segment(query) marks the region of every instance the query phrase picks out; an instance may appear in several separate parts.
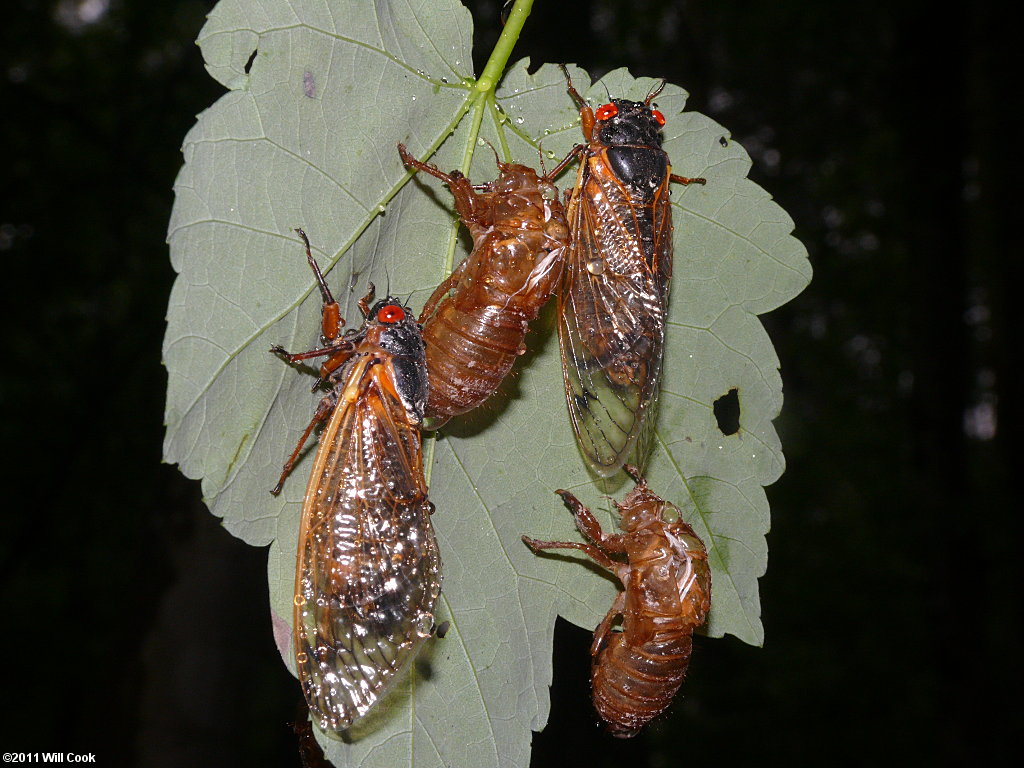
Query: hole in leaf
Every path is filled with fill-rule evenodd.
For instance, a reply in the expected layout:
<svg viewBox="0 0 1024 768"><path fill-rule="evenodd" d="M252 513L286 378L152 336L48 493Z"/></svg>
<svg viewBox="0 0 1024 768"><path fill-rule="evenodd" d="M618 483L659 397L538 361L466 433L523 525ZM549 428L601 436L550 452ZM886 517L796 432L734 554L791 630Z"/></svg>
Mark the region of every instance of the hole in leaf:
<svg viewBox="0 0 1024 768"><path fill-rule="evenodd" d="M733 435L739 431L740 421L740 408L738 396L738 389L734 387L714 402L713 409L718 427L724 435Z"/></svg>
<svg viewBox="0 0 1024 768"><path fill-rule="evenodd" d="M253 63L258 53L258 49L254 49L244 67L245 74L249 74Z"/></svg>

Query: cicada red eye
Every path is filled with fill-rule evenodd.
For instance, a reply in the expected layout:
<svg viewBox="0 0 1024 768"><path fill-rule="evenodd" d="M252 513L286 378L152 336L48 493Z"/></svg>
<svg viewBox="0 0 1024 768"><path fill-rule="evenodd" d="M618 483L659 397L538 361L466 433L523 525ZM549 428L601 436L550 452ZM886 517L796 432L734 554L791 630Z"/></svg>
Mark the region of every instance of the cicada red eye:
<svg viewBox="0 0 1024 768"><path fill-rule="evenodd" d="M386 305L379 310L377 316L377 321L384 323L396 323L402 321L405 317L405 312L403 308L397 305Z"/></svg>
<svg viewBox="0 0 1024 768"><path fill-rule="evenodd" d="M664 126L666 124L666 120L664 116L660 111L655 109L656 110L652 110L652 114L655 120L660 126Z"/></svg>
<svg viewBox="0 0 1024 768"><path fill-rule="evenodd" d="M602 106L595 111L595 118L598 120L606 120L610 119L618 114L618 107L614 104L610 103Z"/></svg>

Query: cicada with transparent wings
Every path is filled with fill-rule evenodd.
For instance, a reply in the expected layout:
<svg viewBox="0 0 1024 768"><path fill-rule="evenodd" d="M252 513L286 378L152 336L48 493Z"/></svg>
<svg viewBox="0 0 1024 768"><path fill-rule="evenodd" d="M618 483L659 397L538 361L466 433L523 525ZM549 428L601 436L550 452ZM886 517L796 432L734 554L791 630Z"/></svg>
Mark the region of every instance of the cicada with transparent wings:
<svg viewBox="0 0 1024 768"><path fill-rule="evenodd" d="M440 559L430 517L433 512L424 478L420 429L427 392L425 354L420 329L409 309L393 296L373 302L373 288L360 302L364 325L341 334L340 312L312 255L305 234L299 230L322 295L322 348L292 355L277 346L271 350L291 363L326 356L317 383L330 387L284 468L274 493L279 493L312 430L323 424L303 504L299 536L294 597L294 647L299 679L313 719L324 729L345 730L380 699L430 635L440 586Z"/></svg>
<svg viewBox="0 0 1024 768"><path fill-rule="evenodd" d="M642 103L617 98L593 111L573 86L567 70L563 67L571 96L579 106L585 143L576 146L553 172L553 176L577 157L581 163L567 209L573 245L566 261L564 284L559 295L559 336L568 409L579 446L594 470L603 477L615 474L635 449L637 463L643 465L649 445L642 432L656 401L662 367L669 284L672 271L672 223L669 182L705 184L705 179L673 175L667 153L662 149L664 116L651 104L665 83L652 90Z"/></svg>
<svg viewBox="0 0 1024 768"><path fill-rule="evenodd" d="M433 292L421 311L430 388L425 415L434 419L434 427L481 404L495 392L519 356L526 352L524 341L530 321L534 320L561 280L564 254L569 242L568 224L558 191L549 178L526 166L498 161L499 176L492 182L474 186L459 170L447 174L412 157L401 143L398 150L406 166L431 174L450 186L457 212L473 238L473 250Z"/></svg>
<svg viewBox="0 0 1024 768"><path fill-rule="evenodd" d="M617 507L622 534L605 534L593 514L569 491L557 490L573 513L580 531L590 543L542 541L523 536L523 541L535 551L547 549L575 549L583 552L598 564L616 575L624 587L595 631L591 647L593 704L612 735L625 738L635 736L643 726L669 706L681 685L689 664L694 630L704 624L711 605L711 574L704 545L689 525L681 519L679 508L651 492L637 469L627 464L624 469L637 481L633 489ZM612 630L617 618L622 617L622 632ZM613 559L625 555L625 561Z"/></svg>

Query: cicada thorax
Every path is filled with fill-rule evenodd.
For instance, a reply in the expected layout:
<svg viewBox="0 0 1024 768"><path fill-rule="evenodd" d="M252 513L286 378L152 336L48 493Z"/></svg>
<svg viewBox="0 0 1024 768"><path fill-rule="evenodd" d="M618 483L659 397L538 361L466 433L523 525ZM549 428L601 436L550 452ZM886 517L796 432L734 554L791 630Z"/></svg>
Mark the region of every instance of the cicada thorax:
<svg viewBox="0 0 1024 768"><path fill-rule="evenodd" d="M569 412L580 448L597 474L608 476L617 471L632 453L643 463L645 423L656 402L662 366L669 285L672 271L672 229L669 181L704 181L673 176L662 142L663 115L650 105L656 90L643 103L616 98L594 112L569 83L570 92L580 104L585 143L576 147L556 171L578 156L581 162L567 210L573 244L566 261L564 284L559 294L559 337Z"/></svg>
<svg viewBox="0 0 1024 768"><path fill-rule="evenodd" d="M460 173L445 174L411 157L400 147L405 164L436 176L448 184L454 196L457 211L473 238L473 251L433 293L420 313L431 385L425 413L436 423L479 406L496 391L519 355L525 352L524 340L529 325L558 286L569 236L565 214L556 186L527 166L498 162L499 176L492 182L475 187Z"/></svg>
<svg viewBox="0 0 1024 768"><path fill-rule="evenodd" d="M299 678L313 719L324 729L343 730L361 717L378 701L430 634L440 585L440 560L430 517L432 510L424 478L420 428L427 391L425 353L419 327L410 311L392 296L370 306L369 297L360 302L366 316L362 328L333 340L325 318L325 348L287 357L290 361L322 354L330 357L321 369L330 388L311 424L325 421L305 495L299 532L294 599L294 650ZM334 303L320 277L326 307ZM286 475L294 461L295 453L285 468Z"/></svg>
<svg viewBox="0 0 1024 768"><path fill-rule="evenodd" d="M705 622L711 602L711 576L704 545L689 525L680 519L678 508L651 492L634 467L626 468L637 480L637 485L617 507L622 534L604 534L595 517L569 492L559 491L573 512L580 530L592 544L538 541L523 537L533 550L567 548L581 550L618 577L624 588L596 630L591 650L593 704L610 732L619 737L631 737L670 704L685 676L691 653L693 632ZM621 632L612 629L619 616L623 622Z"/></svg>

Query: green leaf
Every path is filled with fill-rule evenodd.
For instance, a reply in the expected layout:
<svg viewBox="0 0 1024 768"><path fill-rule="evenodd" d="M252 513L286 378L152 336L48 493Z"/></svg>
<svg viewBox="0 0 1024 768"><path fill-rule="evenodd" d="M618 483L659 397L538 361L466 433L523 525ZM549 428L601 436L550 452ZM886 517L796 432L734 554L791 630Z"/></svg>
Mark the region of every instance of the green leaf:
<svg viewBox="0 0 1024 768"><path fill-rule="evenodd" d="M168 238L177 279L170 300L164 358L169 373L165 458L202 483L205 501L231 532L254 545L270 545L268 572L275 632L286 663L294 671L289 629L299 514L312 451L304 456L278 499L268 493L315 407L311 381L267 352L272 344L308 350L318 343L320 299L293 228L303 227L348 319L359 318L355 303L370 280L419 307L450 267L465 255L467 238L457 228L448 190L431 177L409 179L397 156L396 142L445 169L460 167L476 182L496 176L493 153L476 142L479 133L507 159L550 167L581 139L577 113L558 68L547 64L531 75L524 60L507 70L495 95L475 87L470 56L471 22L467 11L452 0L356 2L221 0L199 37L209 72L229 89L187 135ZM628 488L621 477L596 483L576 449L565 408L551 305L528 337L529 351L496 397L425 444L445 576L438 621L452 621L446 638L430 641L415 671L353 732L350 744L319 734L335 766L529 765L530 732L546 723L555 615L592 629L608 609L618 584L571 558L535 557L519 537L578 539L571 516L552 491L570 488L611 528L606 494L620 498ZM677 174L707 177L707 186L674 186L675 264L659 425L648 477L652 490L677 503L708 547L714 578L714 602L707 633L763 642L756 579L765 571L768 507L763 488L779 477L785 465L772 421L782 405L778 360L757 316L793 298L811 279L804 249L790 234L793 223L765 192L745 178L751 162L726 131L702 115L683 111L686 93L670 84L656 101L667 118L665 145ZM642 99L655 82L617 70L586 90L587 73L571 68L575 85L596 104L614 96ZM739 433L726 437L717 427L712 403L735 387L741 409ZM559 183L572 185L572 170Z"/></svg>

